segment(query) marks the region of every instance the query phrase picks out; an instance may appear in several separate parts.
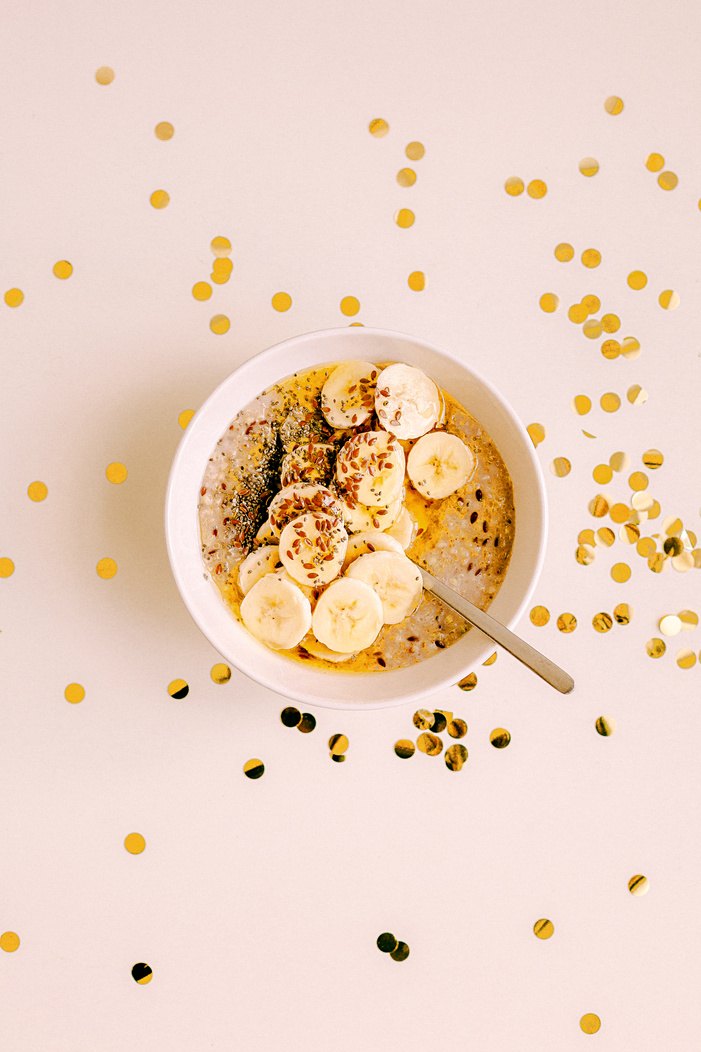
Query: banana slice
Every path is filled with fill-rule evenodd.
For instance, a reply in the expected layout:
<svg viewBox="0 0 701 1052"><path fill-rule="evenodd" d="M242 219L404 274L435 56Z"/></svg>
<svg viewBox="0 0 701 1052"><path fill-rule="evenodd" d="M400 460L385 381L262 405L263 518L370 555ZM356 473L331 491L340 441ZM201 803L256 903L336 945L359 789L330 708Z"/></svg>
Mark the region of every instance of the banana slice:
<svg viewBox="0 0 701 1052"><path fill-rule="evenodd" d="M302 584L316 586L326 584L338 576L341 571L346 552L348 535L343 526L335 519L327 515L309 513L297 517L286 525L281 533L279 545L280 560L287 573Z"/></svg>
<svg viewBox="0 0 701 1052"><path fill-rule="evenodd" d="M384 624L398 624L407 616L415 611L421 602L423 589L422 578L418 569L405 555L392 552L379 551L361 556L350 565L346 573L346 577L362 581L375 590L381 600Z"/></svg>
<svg viewBox="0 0 701 1052"><path fill-rule="evenodd" d="M351 360L342 363L335 368L322 387L320 399L321 410L328 422L335 428L344 428L361 425L369 419L374 409L375 384L379 371L372 363L358 360Z"/></svg>
<svg viewBox="0 0 701 1052"><path fill-rule="evenodd" d="M325 485L331 480L333 473L333 461L335 454L335 446L328 444L311 442L305 445L297 446L283 457L281 465L281 481L283 487L297 483L318 483Z"/></svg>
<svg viewBox="0 0 701 1052"><path fill-rule="evenodd" d="M249 592L253 585L265 575L278 569L281 565L277 544L264 546L253 551L240 563L238 570L238 581L239 587L244 596Z"/></svg>
<svg viewBox="0 0 701 1052"><path fill-rule="evenodd" d="M344 572L353 560L364 554L374 551L391 551L403 553L403 549L398 541L387 533L376 530L371 530L354 534L349 537L343 567Z"/></svg>
<svg viewBox="0 0 701 1052"><path fill-rule="evenodd" d="M278 536L273 529L268 518L267 517L256 534L256 540L271 544L277 545L278 540Z"/></svg>
<svg viewBox="0 0 701 1052"><path fill-rule="evenodd" d="M348 660L356 656L355 653L339 653L330 649L316 639L312 633L308 633L301 642L301 646L311 655L334 663L340 663Z"/></svg>
<svg viewBox="0 0 701 1052"><path fill-rule="evenodd" d="M416 521L406 507L403 507L401 512L395 523L385 531L385 536L395 539L403 551L411 546L416 535L417 525Z"/></svg>
<svg viewBox="0 0 701 1052"><path fill-rule="evenodd" d="M376 530L382 531L396 522L402 510L402 500L398 498L386 507L371 507L356 502L350 497L346 500L341 500L345 528L350 533L357 533L365 531Z"/></svg>
<svg viewBox="0 0 701 1052"><path fill-rule="evenodd" d="M377 593L365 582L349 577L343 577L331 583L321 595L312 616L312 629L317 640L337 653L357 652L371 645L381 630L383 622L382 603Z"/></svg>
<svg viewBox="0 0 701 1052"><path fill-rule="evenodd" d="M440 499L448 496L464 485L470 479L475 467L475 458L470 448L457 436L444 431L436 431L422 437L412 448L407 459L407 470L414 487L427 499Z"/></svg>
<svg viewBox="0 0 701 1052"><path fill-rule="evenodd" d="M284 568L274 571L276 575L287 581L300 589L309 601L312 611L320 594L322 586L320 586L318 590L309 585L302 584L291 577Z"/></svg>
<svg viewBox="0 0 701 1052"><path fill-rule="evenodd" d="M401 492L404 480L405 466L404 450L396 439L386 431L370 431L355 435L344 444L336 460L336 478L338 486L345 494L349 494L356 500L365 505L385 507L393 502Z"/></svg>
<svg viewBox="0 0 701 1052"><path fill-rule="evenodd" d="M260 579L244 597L240 609L244 625L253 635L274 650L285 650L296 646L311 628L312 616L310 603L299 587L271 572Z"/></svg>
<svg viewBox="0 0 701 1052"><path fill-rule="evenodd" d="M402 363L395 363L383 369L378 378L375 396L375 407L381 426L401 440L417 438L425 434L435 426L442 414L442 399L435 382L419 369Z"/></svg>
<svg viewBox="0 0 701 1052"><path fill-rule="evenodd" d="M322 513L331 517L340 524L343 520L343 508L337 497L326 487L314 484L301 484L297 483L283 488L272 500L268 509L268 517L271 527L278 537L287 524L301 515L309 513Z"/></svg>

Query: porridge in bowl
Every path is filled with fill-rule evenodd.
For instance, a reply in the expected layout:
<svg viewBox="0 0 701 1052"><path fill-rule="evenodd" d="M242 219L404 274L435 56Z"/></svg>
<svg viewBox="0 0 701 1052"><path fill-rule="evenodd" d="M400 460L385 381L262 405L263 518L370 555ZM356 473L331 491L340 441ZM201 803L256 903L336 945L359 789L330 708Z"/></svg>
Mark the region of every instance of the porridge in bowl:
<svg viewBox="0 0 701 1052"><path fill-rule="evenodd" d="M462 405L421 370L403 363L349 360L300 371L262 392L236 415L209 459L200 490L199 519L204 564L231 611L253 636L290 659L340 671L365 673L404 667L426 659L457 641L470 628L461 617L423 589L417 562L484 610L492 602L504 578L514 542L515 520L512 482L504 463L490 436Z"/></svg>

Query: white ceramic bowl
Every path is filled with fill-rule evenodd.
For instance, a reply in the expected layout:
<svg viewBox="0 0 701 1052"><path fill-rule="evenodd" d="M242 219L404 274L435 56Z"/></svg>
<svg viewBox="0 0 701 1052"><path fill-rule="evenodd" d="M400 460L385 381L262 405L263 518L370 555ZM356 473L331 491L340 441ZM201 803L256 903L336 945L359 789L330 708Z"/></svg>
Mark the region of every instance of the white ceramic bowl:
<svg viewBox="0 0 701 1052"><path fill-rule="evenodd" d="M315 668L282 656L253 638L228 609L217 587L206 574L202 563L197 500L205 467L218 440L241 408L265 389L293 373L320 364L354 358L375 361L400 361L419 367L458 400L484 426L501 453L513 481L516 516L515 542L507 573L489 612L504 624L512 628L526 608L541 570L546 541L547 515L544 483L530 438L510 406L485 378L454 356L425 341L399 333L365 327L346 327L300 335L254 356L223 381L189 422L173 461L166 497L166 538L171 565L178 588L195 622L225 660L254 680L284 696L307 704L338 708L374 708L415 701L456 682L493 652L495 644L475 629L432 658L403 669L363 674Z"/></svg>

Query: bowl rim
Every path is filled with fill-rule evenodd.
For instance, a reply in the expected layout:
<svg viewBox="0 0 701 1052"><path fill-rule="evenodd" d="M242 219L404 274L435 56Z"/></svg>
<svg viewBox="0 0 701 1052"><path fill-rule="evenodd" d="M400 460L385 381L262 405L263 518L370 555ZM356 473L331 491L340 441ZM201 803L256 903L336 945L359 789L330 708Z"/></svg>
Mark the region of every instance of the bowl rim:
<svg viewBox="0 0 701 1052"><path fill-rule="evenodd" d="M270 346L244 360L214 388L187 424L174 455L167 482L164 511L165 540L171 570L181 598L198 628L219 653L234 665L243 675L283 698L300 701L306 704L344 710L377 709L416 702L455 684L454 674L436 677L431 688L405 691L398 697L361 701L322 699L300 689L285 686L285 694L258 670L257 666L243 668L234 659L222 652L221 645L207 624L203 623L190 601L190 582L184 575L175 551L175 538L183 516L176 505L175 492L179 484L182 466L198 436L197 420L206 420L207 407L217 400L220 390L232 382L232 377L249 372L278 357L280 353L304 343L315 343L353 330L348 326L336 327L300 333ZM502 621L509 628L513 628L522 617L539 580L545 558L548 529L548 503L543 473L528 431L510 404L493 383L477 369L443 347L421 337L395 330L366 326L358 327L358 336L385 338L407 341L427 350L467 373L486 389L508 418L519 434L535 480L540 517L540 528L537 538L537 549L527 588L513 613ZM344 673L351 683L361 678L374 678L382 674L378 673ZM216 587L202 566L202 575L218 594ZM477 664L480 659L468 662L462 675ZM233 419L243 406L237 408L229 418ZM487 642L484 651L498 644ZM213 448L224 429L214 439ZM243 628L231 613L235 624Z"/></svg>

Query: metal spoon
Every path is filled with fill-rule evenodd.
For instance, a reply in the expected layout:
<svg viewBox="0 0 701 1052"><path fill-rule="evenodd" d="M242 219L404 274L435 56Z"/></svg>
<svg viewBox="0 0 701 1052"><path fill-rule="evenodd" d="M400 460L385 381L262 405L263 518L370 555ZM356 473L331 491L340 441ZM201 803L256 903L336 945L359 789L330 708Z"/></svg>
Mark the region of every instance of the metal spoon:
<svg viewBox="0 0 701 1052"><path fill-rule="evenodd" d="M557 690L564 694L570 693L574 688L574 682L571 676L538 651L482 610L431 574L412 560L422 574L425 589L433 594L467 621L501 646Z"/></svg>

